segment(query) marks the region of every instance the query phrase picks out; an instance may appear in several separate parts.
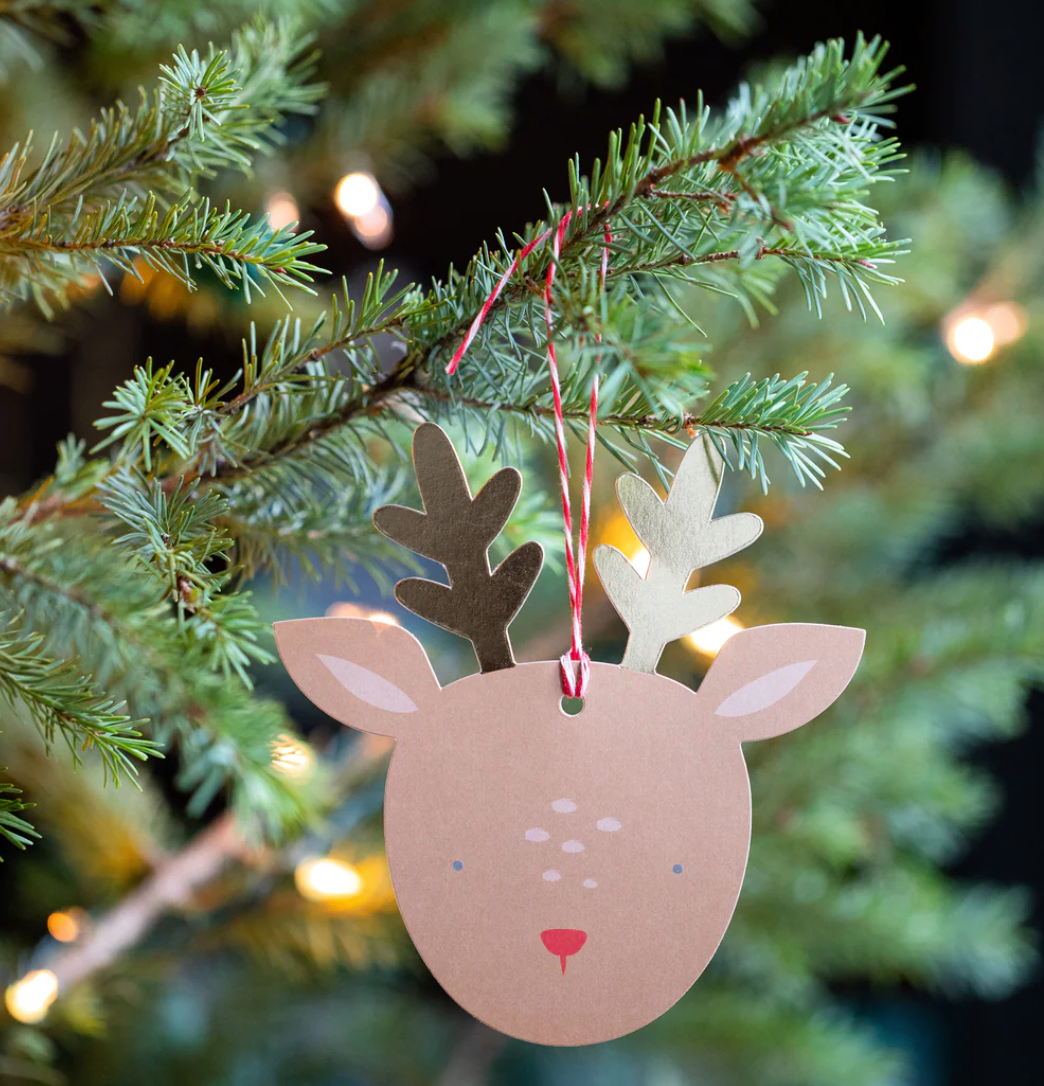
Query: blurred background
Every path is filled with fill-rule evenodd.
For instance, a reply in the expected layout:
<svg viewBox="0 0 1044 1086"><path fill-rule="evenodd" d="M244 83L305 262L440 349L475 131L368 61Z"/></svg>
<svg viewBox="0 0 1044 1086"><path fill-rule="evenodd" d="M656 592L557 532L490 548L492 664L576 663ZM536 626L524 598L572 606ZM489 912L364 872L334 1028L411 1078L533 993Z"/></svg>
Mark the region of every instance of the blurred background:
<svg viewBox="0 0 1044 1086"><path fill-rule="evenodd" d="M286 122L287 144L246 180L218 177L213 193L286 224L297 219L330 248L314 260L356 287L380 258L418 282L463 265L480 244L544 214L542 190L563 199L570 155L588 163L655 98L724 101L739 81L828 37L882 34L916 86L896 118L910 172L874 192L891 236L912 239L896 271L905 284L877 292L885 323L864 323L833 297L818 319L788 279L756 328L729 299L699 297L692 310L708 337L707 362L723 377L807 371L851 384L853 413L841 436L852 457L820 493L803 491L777 461L770 493L730 478L725 501L760 513L768 526L763 542L721 571L746 597L733 622L844 621L870 630L862 684L818 725L751 753L756 825L750 871L737 917L709 974L665 1018L630 1038L591 1050L543 1050L498 1036L460 1013L425 972L400 928L380 854L383 747L353 739L300 698L278 666L258 669L261 689L284 700L326 767L291 739L277 755L286 774L334 773L345 797L321 829L268 854L232 848L212 868L183 872L185 895L92 985L45 1020L46 993L16 992L0 1025L0 1082L264 1084L503 1083L798 1084L1039 1082L1043 1068L1037 1038L1044 1002L1035 949L1041 920L1041 653L1044 648L1044 199L1040 187L1044 84L1039 75L1039 6L1029 0L959 0L824 6L811 0L659 2L655 21L641 0L529 3L387 2L313 5L330 93L317 116ZM251 306L213 281L195 294L159 274L88 287L52 322L16 306L0 319L0 488L18 494L53 469L56 444L71 432L92 441L103 400L148 356L235 373L250 320L266 329L285 309L276 296ZM0 983L15 986L42 954L76 941L206 826L215 852L225 850L222 799L190 815L169 763L151 771L143 795L103 792L91 772L59 774L39 765L18 783L48 803L44 840L0 865ZM6 147L30 130L67 129L154 76L177 44L222 40L255 6L157 3L133 4L95 27L61 19L61 34L1 22L0 130ZM256 594L269 618L380 612L421 635L444 682L473 668L468 646L402 612L380 580L359 574L354 581L257 585ZM558 656L568 641L564 578L550 569L512 631L521 659ZM664 670L693 684L735 624L670 647ZM639 556L611 498L616 466L603 459L596 484L595 535ZM625 633L594 586L584 623L596 659L618 660ZM528 486L554 505L555 479L547 449L533 449ZM293 299L305 322L327 299ZM24 35L38 36L36 61L23 58Z"/></svg>

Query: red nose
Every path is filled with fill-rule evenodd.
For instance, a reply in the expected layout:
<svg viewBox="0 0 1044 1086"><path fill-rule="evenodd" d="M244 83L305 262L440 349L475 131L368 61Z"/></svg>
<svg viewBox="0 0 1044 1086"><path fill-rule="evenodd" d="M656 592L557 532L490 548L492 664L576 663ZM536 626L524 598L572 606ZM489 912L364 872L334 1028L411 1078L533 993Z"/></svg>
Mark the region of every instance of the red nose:
<svg viewBox="0 0 1044 1086"><path fill-rule="evenodd" d="M587 936L585 932L577 929L547 929L541 933L541 940L548 951L561 958L561 967L564 975L566 969L566 961L567 957L575 954L584 946Z"/></svg>

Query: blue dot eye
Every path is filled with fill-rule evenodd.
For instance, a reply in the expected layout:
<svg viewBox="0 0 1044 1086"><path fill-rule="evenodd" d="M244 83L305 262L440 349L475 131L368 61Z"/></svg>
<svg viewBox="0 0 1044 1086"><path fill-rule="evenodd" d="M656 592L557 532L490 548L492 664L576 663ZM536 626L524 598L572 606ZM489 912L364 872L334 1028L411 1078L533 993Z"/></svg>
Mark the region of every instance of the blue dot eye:
<svg viewBox="0 0 1044 1086"><path fill-rule="evenodd" d="M674 864L672 868L673 873L678 874L682 873L684 869L682 864Z"/></svg>
<svg viewBox="0 0 1044 1086"><path fill-rule="evenodd" d="M462 861L458 860L454 860L452 863L452 868L456 871L462 870L463 866Z"/></svg>

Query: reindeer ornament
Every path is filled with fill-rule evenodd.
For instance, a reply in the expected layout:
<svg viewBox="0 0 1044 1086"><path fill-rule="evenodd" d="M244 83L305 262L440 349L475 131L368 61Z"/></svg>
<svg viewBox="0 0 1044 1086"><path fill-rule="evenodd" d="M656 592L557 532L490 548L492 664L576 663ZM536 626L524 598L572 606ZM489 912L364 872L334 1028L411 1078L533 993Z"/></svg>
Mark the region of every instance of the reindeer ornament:
<svg viewBox="0 0 1044 1086"><path fill-rule="evenodd" d="M618 499L652 558L644 578L612 547L597 548L594 561L606 590L631 632L622 666L593 662L582 712L563 712L558 662L514 663L507 629L541 570L542 550L533 542L520 547L491 572L486 554L517 501L522 479L515 469L502 469L472 498L455 452L441 429L426 423L414 435L414 461L425 512L392 506L378 510L374 524L385 534L447 567L449 586L420 579L400 581L396 598L414 612L472 640L482 672L441 687L418 640L400 627L360 619L322 618L276 623L278 650L295 683L320 708L347 725L397 739L386 785L385 834L396 898L408 931L430 970L456 1002L488 1025L520 1039L550 1045L582 1045L613 1039L647 1024L671 1007L700 976L724 936L740 892L749 848L752 803L741 743L788 733L822 713L846 687L862 654L863 630L812 624L771 625L742 631L725 643L696 692L654 672L665 644L733 611L740 594L725 585L685 589L692 572L744 548L761 533L761 520L750 513L712 519L723 464L710 447L696 441L687 452L665 502L634 474L619 479Z"/></svg>

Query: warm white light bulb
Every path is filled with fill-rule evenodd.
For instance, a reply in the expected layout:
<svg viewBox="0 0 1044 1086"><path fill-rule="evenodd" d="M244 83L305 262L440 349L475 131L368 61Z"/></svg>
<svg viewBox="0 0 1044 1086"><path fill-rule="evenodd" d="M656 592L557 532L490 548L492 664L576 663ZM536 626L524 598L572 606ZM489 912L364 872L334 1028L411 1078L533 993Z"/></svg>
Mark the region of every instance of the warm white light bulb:
<svg viewBox="0 0 1044 1086"><path fill-rule="evenodd" d="M289 777L297 778L306 776L312 769L314 760L311 752L291 735L287 734L280 734L273 745L272 766L277 772Z"/></svg>
<svg viewBox="0 0 1044 1086"><path fill-rule="evenodd" d="M385 248L391 241L393 236L391 211L383 201L368 212L353 219L351 225L353 231L359 239L368 249L375 250Z"/></svg>
<svg viewBox="0 0 1044 1086"><path fill-rule="evenodd" d="M290 226L298 222L300 218L299 208L293 196L289 192L281 191L272 194L268 199L265 206L270 226L277 230Z"/></svg>
<svg viewBox="0 0 1044 1086"><path fill-rule="evenodd" d="M688 635L685 640L700 653L711 657L715 656L729 639L745 628L740 622L731 616L727 616Z"/></svg>
<svg viewBox="0 0 1044 1086"><path fill-rule="evenodd" d="M999 302L988 307L982 315L992 329L997 347L1008 345L1016 341L1025 333L1027 325L1026 312L1015 302Z"/></svg>
<svg viewBox="0 0 1044 1086"><path fill-rule="evenodd" d="M394 615L384 612L370 610L358 604L345 601L339 601L330 605L326 611L326 617L333 617L366 618L373 622L378 623L397 626L401 625L399 621Z"/></svg>
<svg viewBox="0 0 1044 1086"><path fill-rule="evenodd" d="M5 994L6 1008L14 1019L25 1024L34 1024L43 1020L58 994L58 983L56 975L50 970L43 969L30 972L20 980L8 987Z"/></svg>
<svg viewBox="0 0 1044 1086"><path fill-rule="evenodd" d="M80 935L87 918L85 911L76 907L65 910L52 912L47 919L47 925L48 931L53 938L60 942L74 942Z"/></svg>
<svg viewBox="0 0 1044 1086"><path fill-rule="evenodd" d="M995 350L996 338L992 327L982 316L968 316L956 321L949 332L948 345L953 355L960 361L971 364L977 364L988 360Z"/></svg>
<svg viewBox="0 0 1044 1086"><path fill-rule="evenodd" d="M346 217L355 218L366 215L379 205L381 198L381 190L375 178L369 172L352 172L343 177L338 184L335 191L335 201L338 207Z"/></svg>
<svg viewBox="0 0 1044 1086"><path fill-rule="evenodd" d="M641 577L645 578L649 570L651 562L651 556L648 550L644 548L640 548L633 556L630 560L631 564Z"/></svg>
<svg viewBox="0 0 1044 1086"><path fill-rule="evenodd" d="M323 858L305 860L299 863L295 871L295 883L301 896L314 901L324 901L350 897L360 892L363 887L363 880L355 868L344 862L327 857Z"/></svg>

